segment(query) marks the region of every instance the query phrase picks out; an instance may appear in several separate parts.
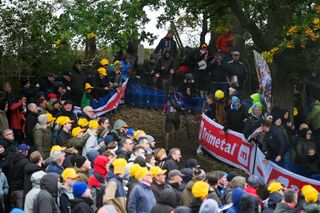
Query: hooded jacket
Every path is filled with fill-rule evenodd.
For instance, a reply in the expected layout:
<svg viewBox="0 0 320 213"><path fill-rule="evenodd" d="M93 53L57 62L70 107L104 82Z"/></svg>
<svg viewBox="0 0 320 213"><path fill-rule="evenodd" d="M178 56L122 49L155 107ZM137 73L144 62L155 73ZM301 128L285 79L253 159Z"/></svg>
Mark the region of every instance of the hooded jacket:
<svg viewBox="0 0 320 213"><path fill-rule="evenodd" d="M90 136L86 142L82 150L82 156L86 157L88 152L95 151L99 150L100 148L100 146L98 144L97 137L96 133L92 131L89 128L88 133Z"/></svg>
<svg viewBox="0 0 320 213"><path fill-rule="evenodd" d="M175 203L175 192L170 189L164 189L160 194L157 204L152 208L151 213L169 213L174 209L176 204Z"/></svg>
<svg viewBox="0 0 320 213"><path fill-rule="evenodd" d="M33 173L31 177L32 187L32 188L26 195L24 205L24 209L26 213L33 213L33 207L34 201L36 198L41 189L40 188L40 181L41 179L46 173L42 171L38 171L38 172Z"/></svg>
<svg viewBox="0 0 320 213"><path fill-rule="evenodd" d="M54 173L49 173L47 174L41 178L40 182L40 186L41 190L38 194L34 202L33 207L33 212L36 213L58 213L60 212L58 207L55 201L58 195L58 189L59 175Z"/></svg>
<svg viewBox="0 0 320 213"><path fill-rule="evenodd" d="M91 206L93 203L93 201L89 198L85 198L81 197L81 198L76 197L75 199L71 201L71 205L72 209L71 213L94 213L94 211L91 207Z"/></svg>
<svg viewBox="0 0 320 213"><path fill-rule="evenodd" d="M267 206L268 206L267 208L263 210L263 213L273 213L278 203L282 201L283 196L279 193L275 192L273 193L271 193L268 200Z"/></svg>
<svg viewBox="0 0 320 213"><path fill-rule="evenodd" d="M247 118L247 114L242 105L238 110L229 108L227 112L226 120L225 123L224 130L230 129L237 132L242 133L243 133L244 127L244 120Z"/></svg>
<svg viewBox="0 0 320 213"><path fill-rule="evenodd" d="M124 139L126 138L126 134L125 133L121 133L120 130L122 127L127 125L128 124L124 121L120 119L119 119L115 121L113 125L113 128L111 132L115 132L119 139L122 140L120 139Z"/></svg>
<svg viewBox="0 0 320 213"><path fill-rule="evenodd" d="M109 158L105 156L100 155L95 159L94 164L94 170L93 175L91 175L88 182L88 186L91 187L99 187L102 185L100 184L105 184L106 177L108 172L106 168L106 164L109 162Z"/></svg>
<svg viewBox="0 0 320 213"><path fill-rule="evenodd" d="M226 213L240 213L240 202L242 197L245 193L245 191L240 188L237 188L233 190L232 195L232 200L233 206L226 211Z"/></svg>
<svg viewBox="0 0 320 213"><path fill-rule="evenodd" d="M266 159L271 160L273 160L279 155L283 157L289 149L289 144L285 137L280 131L279 129L272 125L270 128L270 132L266 133L265 139L267 148L267 152Z"/></svg>
<svg viewBox="0 0 320 213"><path fill-rule="evenodd" d="M310 122L311 123L314 130L319 130L320 128L320 101L318 100L314 102L313 107L307 118L308 122Z"/></svg>
<svg viewBox="0 0 320 213"><path fill-rule="evenodd" d="M32 162L28 162L24 168L24 191L23 195L25 196L32 188L33 186L32 182L31 177L35 172L42 171L42 168L36 164Z"/></svg>
<svg viewBox="0 0 320 213"><path fill-rule="evenodd" d="M33 131L34 149L39 151L44 159L48 158L49 156L52 144L52 137L51 130L47 127L45 127L37 123L34 128Z"/></svg>

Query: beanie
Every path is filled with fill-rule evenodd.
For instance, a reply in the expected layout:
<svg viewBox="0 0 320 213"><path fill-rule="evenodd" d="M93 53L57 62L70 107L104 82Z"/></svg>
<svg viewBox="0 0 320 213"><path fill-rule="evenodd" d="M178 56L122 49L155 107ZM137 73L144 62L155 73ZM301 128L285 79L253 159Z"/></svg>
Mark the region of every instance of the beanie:
<svg viewBox="0 0 320 213"><path fill-rule="evenodd" d="M196 181L201 181L206 179L206 174L204 170L200 169L195 169L197 170L193 171L193 179L198 180Z"/></svg>
<svg viewBox="0 0 320 213"><path fill-rule="evenodd" d="M198 181L193 185L192 189L192 193L195 198L201 198L201 199L206 197L208 195L209 189L209 184L203 181Z"/></svg>
<svg viewBox="0 0 320 213"><path fill-rule="evenodd" d="M174 213L192 213L192 209L186 206L180 206L174 209Z"/></svg>
<svg viewBox="0 0 320 213"><path fill-rule="evenodd" d="M46 114L42 114L38 116L38 121L40 125L46 125L48 122L48 115Z"/></svg>
<svg viewBox="0 0 320 213"><path fill-rule="evenodd" d="M200 208L199 213L218 213L219 211L219 207L217 203L214 199L208 199L206 200L202 203Z"/></svg>
<svg viewBox="0 0 320 213"><path fill-rule="evenodd" d="M75 197L82 197L83 193L84 194L88 187L86 183L82 182L77 182L73 185L72 190L73 188L73 193Z"/></svg>
<svg viewBox="0 0 320 213"><path fill-rule="evenodd" d="M81 168L87 159L86 157L82 156L78 156L77 158L76 156L75 162L75 166L79 168Z"/></svg>
<svg viewBox="0 0 320 213"><path fill-rule="evenodd" d="M246 182L246 178L242 176L237 176L235 177L231 180L230 185L232 185L233 188L242 188L242 190L245 186Z"/></svg>
<svg viewBox="0 0 320 213"><path fill-rule="evenodd" d="M239 175L236 171L233 171L229 172L226 178L229 183L234 177L235 177Z"/></svg>

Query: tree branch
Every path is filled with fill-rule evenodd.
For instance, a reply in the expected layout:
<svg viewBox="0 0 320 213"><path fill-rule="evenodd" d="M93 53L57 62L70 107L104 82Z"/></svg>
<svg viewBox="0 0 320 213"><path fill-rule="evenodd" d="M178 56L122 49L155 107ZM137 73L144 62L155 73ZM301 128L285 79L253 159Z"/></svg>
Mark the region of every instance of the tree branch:
<svg viewBox="0 0 320 213"><path fill-rule="evenodd" d="M255 23L250 20L246 15L243 10L238 0L228 0L228 3L230 8L235 16L238 20L241 26L248 31L251 35L254 42L260 51L267 50L271 49L273 47L271 45L263 35L260 30Z"/></svg>

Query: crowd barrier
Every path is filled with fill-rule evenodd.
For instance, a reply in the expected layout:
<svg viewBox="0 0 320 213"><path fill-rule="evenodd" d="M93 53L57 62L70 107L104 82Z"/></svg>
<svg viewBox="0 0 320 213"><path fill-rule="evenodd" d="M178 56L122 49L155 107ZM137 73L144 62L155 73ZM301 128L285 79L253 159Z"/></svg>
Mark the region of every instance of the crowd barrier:
<svg viewBox="0 0 320 213"><path fill-rule="evenodd" d="M281 167L270 161L263 163L264 155L259 148L257 148L255 144L247 142L243 135L235 131L229 130L224 134L222 134L223 127L209 118L205 115L202 115L199 131L199 139L200 145L210 154L216 158L226 163L242 170L251 175L252 174L259 176L266 183L273 179L277 179L287 188L295 188L299 190L305 185L309 184L320 190L320 181L304 177L289 171Z"/></svg>

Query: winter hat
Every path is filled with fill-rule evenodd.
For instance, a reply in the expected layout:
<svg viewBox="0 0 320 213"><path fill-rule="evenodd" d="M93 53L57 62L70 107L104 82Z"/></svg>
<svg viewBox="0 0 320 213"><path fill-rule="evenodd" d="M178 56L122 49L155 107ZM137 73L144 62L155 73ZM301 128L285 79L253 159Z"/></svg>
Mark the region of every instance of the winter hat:
<svg viewBox="0 0 320 213"><path fill-rule="evenodd" d="M259 110L259 105L257 103L253 103L255 104L252 104L251 108L254 109Z"/></svg>
<svg viewBox="0 0 320 213"><path fill-rule="evenodd" d="M106 134L108 135L104 138L104 142L107 144L108 144L115 141L114 136L111 134Z"/></svg>
<svg viewBox="0 0 320 213"><path fill-rule="evenodd" d="M210 187L208 183L203 181L197 181L192 187L192 193L195 198L199 198L201 199L205 198L208 194L209 190L209 186Z"/></svg>
<svg viewBox="0 0 320 213"><path fill-rule="evenodd" d="M226 178L229 183L234 177L239 176L239 175L236 171L232 171L230 172L229 172Z"/></svg>
<svg viewBox="0 0 320 213"><path fill-rule="evenodd" d="M114 174L124 174L126 169L127 162L126 160L122 158L117 158L119 159L114 160L112 164L114 169Z"/></svg>
<svg viewBox="0 0 320 213"><path fill-rule="evenodd" d="M233 188L242 188L242 190L245 186L246 182L246 178L242 176L237 176L233 178L230 183L231 184Z"/></svg>
<svg viewBox="0 0 320 213"><path fill-rule="evenodd" d="M135 132L136 131L132 128L129 128L126 134L128 136L133 136Z"/></svg>
<svg viewBox="0 0 320 213"><path fill-rule="evenodd" d="M82 197L82 196L88 188L87 184L83 182L77 182L75 183L74 184L72 188L73 192L73 193L75 197Z"/></svg>
<svg viewBox="0 0 320 213"><path fill-rule="evenodd" d="M96 120L90 120L88 126L89 124L89 128L92 129L98 129L99 127L98 121Z"/></svg>
<svg viewBox="0 0 320 213"><path fill-rule="evenodd" d="M256 188L260 186L258 185L263 185L263 183L261 179L260 177L259 179L259 177L255 175L252 175L248 177L247 183L248 185L253 187Z"/></svg>
<svg viewBox="0 0 320 213"><path fill-rule="evenodd" d="M206 174L204 170L200 169L197 169L193 171L193 179L199 181L205 180L206 178Z"/></svg>
<svg viewBox="0 0 320 213"><path fill-rule="evenodd" d="M155 141L154 137L150 135L147 135L145 136L149 144Z"/></svg>
<svg viewBox="0 0 320 213"><path fill-rule="evenodd" d="M21 151L25 151L30 150L30 146L27 146L29 145L22 143L24 144L20 144L18 147L18 150Z"/></svg>
<svg viewBox="0 0 320 213"><path fill-rule="evenodd" d="M10 212L11 213L24 213L26 212L21 209L17 208L13 208Z"/></svg>
<svg viewBox="0 0 320 213"><path fill-rule="evenodd" d="M200 208L199 213L218 213L219 211L219 207L217 203L214 199L208 199L206 200L202 203Z"/></svg>
<svg viewBox="0 0 320 213"><path fill-rule="evenodd" d="M88 126L89 123L87 119L85 118L79 118L77 124L83 128L87 126Z"/></svg>
<svg viewBox="0 0 320 213"><path fill-rule="evenodd" d="M277 191L281 190L285 189L280 182L272 182L268 187L269 194L270 193L279 192Z"/></svg>
<svg viewBox="0 0 320 213"><path fill-rule="evenodd" d="M46 125L48 122L48 115L46 114L42 114L38 116L38 121L40 125Z"/></svg>
<svg viewBox="0 0 320 213"><path fill-rule="evenodd" d="M138 164L134 164L130 167L129 172L129 173L131 177L135 177L136 171L137 171L142 167Z"/></svg>
<svg viewBox="0 0 320 213"><path fill-rule="evenodd" d="M85 162L86 162L87 158L83 156L77 156L75 159L75 165L77 168L81 168Z"/></svg>
<svg viewBox="0 0 320 213"><path fill-rule="evenodd" d="M175 208L173 212L176 213L192 213L192 209L186 206L180 206L176 208Z"/></svg>
<svg viewBox="0 0 320 213"><path fill-rule="evenodd" d="M231 100L232 105L237 104L235 103L240 103L240 99L236 96L233 96Z"/></svg>

